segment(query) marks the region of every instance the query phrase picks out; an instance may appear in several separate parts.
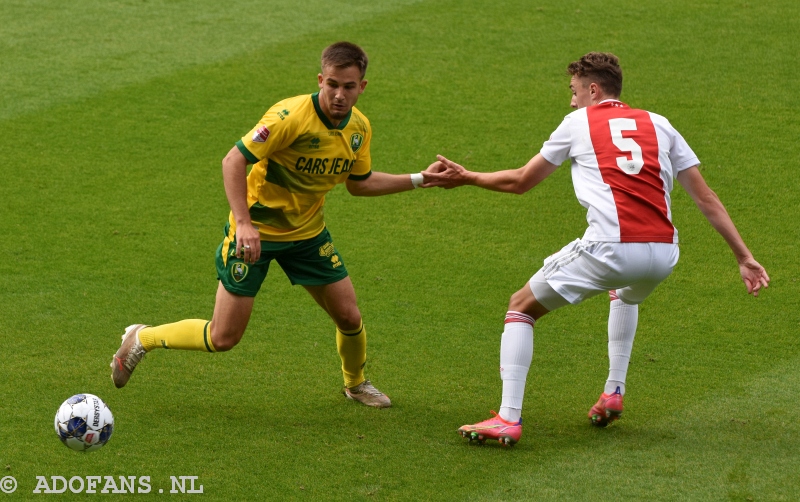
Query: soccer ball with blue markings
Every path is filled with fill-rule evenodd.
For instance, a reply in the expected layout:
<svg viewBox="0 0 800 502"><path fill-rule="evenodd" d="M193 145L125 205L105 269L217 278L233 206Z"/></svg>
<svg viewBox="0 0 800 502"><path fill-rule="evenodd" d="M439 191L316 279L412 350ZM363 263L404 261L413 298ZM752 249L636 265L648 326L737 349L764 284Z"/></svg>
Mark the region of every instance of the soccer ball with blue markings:
<svg viewBox="0 0 800 502"><path fill-rule="evenodd" d="M73 450L86 452L96 450L105 445L112 435L114 419L110 409L99 397L91 394L77 394L66 400L59 408L56 414L54 423L56 433L64 444Z"/></svg>

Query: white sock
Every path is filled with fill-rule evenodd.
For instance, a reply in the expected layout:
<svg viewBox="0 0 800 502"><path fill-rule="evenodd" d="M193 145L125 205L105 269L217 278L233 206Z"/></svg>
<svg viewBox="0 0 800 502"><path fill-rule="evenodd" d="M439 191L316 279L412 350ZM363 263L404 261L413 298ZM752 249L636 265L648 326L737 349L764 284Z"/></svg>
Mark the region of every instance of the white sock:
<svg viewBox="0 0 800 502"><path fill-rule="evenodd" d="M509 311L506 317L506 322L501 341L500 358L500 374L503 382L502 399L499 416L505 420L511 422L516 422L520 420L526 380L532 358L534 345L533 318L525 314Z"/></svg>
<svg viewBox="0 0 800 502"><path fill-rule="evenodd" d="M607 394L613 394L619 388L621 394L625 395L625 382L633 344L638 322L638 305L625 304L613 294L611 302L608 323L608 339L609 375L603 391Z"/></svg>

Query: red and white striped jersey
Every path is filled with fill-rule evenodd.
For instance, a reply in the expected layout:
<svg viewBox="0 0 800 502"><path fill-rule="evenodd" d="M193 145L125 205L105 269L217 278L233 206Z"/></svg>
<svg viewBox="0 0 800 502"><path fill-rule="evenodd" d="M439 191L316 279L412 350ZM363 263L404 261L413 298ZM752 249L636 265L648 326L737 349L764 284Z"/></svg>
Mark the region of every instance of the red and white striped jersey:
<svg viewBox="0 0 800 502"><path fill-rule="evenodd" d="M574 189L579 202L586 208L589 227L583 236L584 240L608 242L657 242L678 243L678 236L671 219L670 196L674 179L680 171L699 164L699 160L684 139L665 117L643 110L633 109L618 100L607 100L596 105L583 108L570 113L544 144L540 152L547 161L559 165L570 157Z"/></svg>

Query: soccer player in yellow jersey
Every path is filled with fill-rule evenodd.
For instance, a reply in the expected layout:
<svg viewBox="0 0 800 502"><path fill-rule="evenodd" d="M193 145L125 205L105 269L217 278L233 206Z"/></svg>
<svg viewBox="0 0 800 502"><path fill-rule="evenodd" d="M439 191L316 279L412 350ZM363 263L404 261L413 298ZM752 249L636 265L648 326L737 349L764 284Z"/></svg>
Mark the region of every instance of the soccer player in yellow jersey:
<svg viewBox="0 0 800 502"><path fill-rule="evenodd" d="M337 184L344 183L350 193L357 196L376 196L411 190L423 184L423 173L396 175L372 171L370 155L371 127L366 117L353 106L368 83L364 78L368 62L366 53L356 44L341 41L328 47L322 52L319 92L283 100L269 109L258 124L232 148L222 162L224 186L231 210L223 241L217 250L216 261L219 283L211 321L191 319L154 327L136 323L126 329L121 346L112 360L112 379L118 388L125 385L144 354L159 347L214 352L231 350L241 340L251 315L255 297L266 275L271 261L275 259L293 283L302 285L335 322L337 347L342 363L345 396L369 406L381 408L391 406L391 400L365 379L366 335L354 290L343 261L334 245L323 220L324 196ZM253 165L248 176L246 168Z"/></svg>

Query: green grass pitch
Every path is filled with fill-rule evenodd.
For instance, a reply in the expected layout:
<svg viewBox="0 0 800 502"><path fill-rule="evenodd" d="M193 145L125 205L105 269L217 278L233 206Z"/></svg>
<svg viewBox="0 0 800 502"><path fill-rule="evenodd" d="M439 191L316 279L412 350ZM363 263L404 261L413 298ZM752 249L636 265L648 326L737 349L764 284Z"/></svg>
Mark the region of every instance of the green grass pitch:
<svg viewBox="0 0 800 502"><path fill-rule="evenodd" d="M18 489L0 500L36 499L37 476L150 476L151 494L105 495L136 500L145 497L208 500L800 500L800 298L797 81L800 77L800 5L794 0L538 1L417 0L330 2L138 0L90 1L4 0L0 5L0 214L4 229L0 245L0 478L15 477ZM373 169L396 173L419 171L441 153L478 171L523 165L570 110L566 65L592 49L620 55L625 75L624 102L667 116L703 160L701 171L727 207L748 245L773 278L771 286L757 299L745 295L732 254L678 186L672 212L681 237L681 259L672 276L643 304L629 375L625 416L609 429L593 429L585 416L606 379L606 300L600 297L544 318L536 328L536 352L528 380L523 439L513 448L467 445L455 429L486 417L500 402L499 341L508 298L535 272L545 257L584 232L584 212L574 198L567 166L523 197L473 189L422 190L381 198L353 198L340 186L327 197L326 220L352 275L369 335L368 376L394 400L391 410L366 409L344 399L332 323L301 288L292 288L276 265L265 282L243 342L228 354L154 352L145 359L126 389L114 389L107 366L125 326L136 322L155 324L211 316L216 285L213 258L228 211L219 168L223 155L278 99L315 91L320 49L341 38L360 43L370 55L369 84L358 105L373 122ZM53 416L61 401L80 391L100 395L114 411L117 427L107 447L83 456L63 447L52 431ZM170 495L170 476L196 476L203 495ZM60 498L91 499L66 491Z"/></svg>

